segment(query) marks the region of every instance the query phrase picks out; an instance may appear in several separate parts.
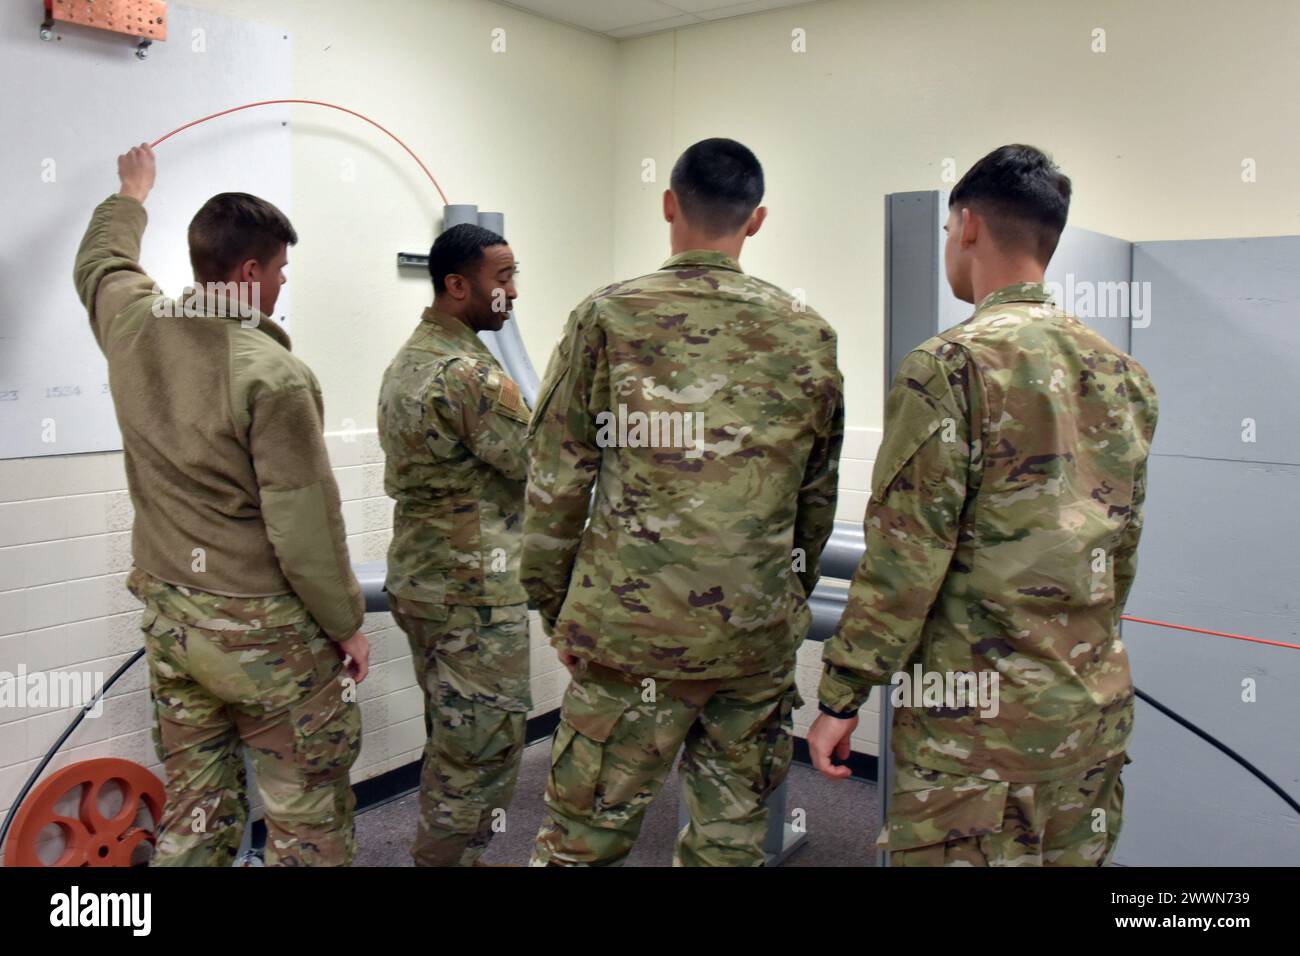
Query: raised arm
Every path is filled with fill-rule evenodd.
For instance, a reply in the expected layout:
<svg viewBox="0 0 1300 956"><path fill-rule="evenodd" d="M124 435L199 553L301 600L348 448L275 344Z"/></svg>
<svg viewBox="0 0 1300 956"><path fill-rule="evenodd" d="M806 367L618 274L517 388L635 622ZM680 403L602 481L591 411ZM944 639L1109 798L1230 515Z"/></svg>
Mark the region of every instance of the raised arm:
<svg viewBox="0 0 1300 956"><path fill-rule="evenodd" d="M153 153L148 144L143 144L118 157L120 190L97 207L81 243L74 267L74 281L81 300L87 309L93 331L102 349L106 348L113 321L127 306L140 299L161 294L156 285L139 264L140 244L148 218L143 205L154 184L156 171Z"/></svg>

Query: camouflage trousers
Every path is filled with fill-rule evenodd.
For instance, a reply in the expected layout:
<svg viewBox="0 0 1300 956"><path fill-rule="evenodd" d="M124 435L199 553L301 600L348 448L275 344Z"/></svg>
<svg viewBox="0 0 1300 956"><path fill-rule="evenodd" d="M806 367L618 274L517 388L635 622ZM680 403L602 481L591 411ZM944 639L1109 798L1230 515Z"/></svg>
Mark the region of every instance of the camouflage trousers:
<svg viewBox="0 0 1300 956"><path fill-rule="evenodd" d="M1031 783L1012 783L934 771L911 764L897 763L887 825L882 831L877 845L890 851L891 866L1104 866L1111 860L1121 828L1123 792L1121 769L1131 760L1123 752L1077 775Z"/></svg>
<svg viewBox="0 0 1300 956"><path fill-rule="evenodd" d="M424 691L426 739L420 782L420 815L411 855L418 866L472 866L478 861L495 833L503 830L525 743L526 717L531 705L529 682L529 627L525 604L503 606L431 605L405 601L389 595L394 618L408 637L418 683Z"/></svg>
<svg viewBox="0 0 1300 956"><path fill-rule="evenodd" d="M552 741L551 768L545 799L547 811L531 861L533 866L618 865L627 857L639 833L645 811L659 792L679 751L685 747L680 768L690 822L676 840L674 866L761 866L768 819L766 799L786 778L793 753L792 714L801 702L794 681L794 660L776 672L729 680L658 680L635 677L591 663L580 664L564 696L560 722Z"/></svg>
<svg viewBox="0 0 1300 956"><path fill-rule="evenodd" d="M155 715L154 741L166 772L166 803L151 866L230 866L240 845L249 810L242 744L248 747L265 812L267 865L350 865L355 851L353 820L355 801L348 774L360 750L361 719L353 685L346 679L337 647L312 619L282 626L251 627L245 622L215 618L198 627L167 617L153 604L147 604L142 621Z"/></svg>

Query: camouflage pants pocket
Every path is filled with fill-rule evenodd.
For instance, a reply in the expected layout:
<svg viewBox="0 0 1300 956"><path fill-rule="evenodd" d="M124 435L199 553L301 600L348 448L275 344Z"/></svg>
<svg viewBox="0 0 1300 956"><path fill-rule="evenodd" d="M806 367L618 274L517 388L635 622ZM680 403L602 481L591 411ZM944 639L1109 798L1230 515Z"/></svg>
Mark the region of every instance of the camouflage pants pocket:
<svg viewBox="0 0 1300 956"><path fill-rule="evenodd" d="M885 826L878 844L890 852L890 866L987 866L996 861L993 846L1004 827L1011 784L937 772L899 762Z"/></svg>
<svg viewBox="0 0 1300 956"><path fill-rule="evenodd" d="M765 800L786 780L793 758L794 746L793 723L793 712L804 704L797 688L793 684L782 698L765 733L767 742L763 764L764 785L760 795Z"/></svg>
<svg viewBox="0 0 1300 956"><path fill-rule="evenodd" d="M1075 777L1043 786L1039 812L1043 819L1042 858L1045 866L1105 866L1114 854L1122 824L1123 788L1120 772L1132 759L1122 753L1100 763Z"/></svg>
<svg viewBox="0 0 1300 956"><path fill-rule="evenodd" d="M166 797L151 866L230 866L238 849L249 811L245 766L239 740L232 722L221 712L208 712L206 716L190 715L181 721L155 702L153 735L166 775Z"/></svg>
<svg viewBox="0 0 1300 956"><path fill-rule="evenodd" d="M316 691L290 709L290 719L294 733L294 756L308 785L321 785L341 777L345 777L359 754L361 738L361 717L359 705L345 696L346 687L340 678L326 682Z"/></svg>
<svg viewBox="0 0 1300 956"><path fill-rule="evenodd" d="M412 856L417 866L471 866L485 850L510 803L526 738L526 716L523 712L504 711L485 703L467 700L449 691L440 703L441 719L426 742L421 772L419 802L420 814Z"/></svg>
<svg viewBox="0 0 1300 956"><path fill-rule="evenodd" d="M421 769L418 824L412 855L417 866L472 866L493 838L493 826L510 803L526 736L529 655L526 606L416 605L398 600L393 615L407 636L424 699L427 732Z"/></svg>
<svg viewBox="0 0 1300 956"><path fill-rule="evenodd" d="M475 702L472 706L473 714L473 726L466 755L475 765L494 765L513 758L517 753L525 736L526 714L515 711L504 711L492 705Z"/></svg>
<svg viewBox="0 0 1300 956"><path fill-rule="evenodd" d="M155 708L153 733L166 774L166 797L151 866L227 866L233 863L249 813L246 772L240 743L233 724L222 715L204 723L179 721Z"/></svg>
<svg viewBox="0 0 1300 956"><path fill-rule="evenodd" d="M623 683L601 681L579 672L566 692L560 723L552 740L551 767L545 798L547 812L532 859L532 865L611 865L620 863L632 849L645 812L668 774L676 749L664 741L671 736L679 743L685 727L658 726L653 715L639 714L637 720L625 719L639 695L639 688Z"/></svg>
<svg viewBox="0 0 1300 956"><path fill-rule="evenodd" d="M480 606L462 609L452 618L455 625L438 644L439 678L458 694L466 698L487 703L500 710L526 713L531 707L528 614L526 604L498 606Z"/></svg>
<svg viewBox="0 0 1300 956"><path fill-rule="evenodd" d="M345 684L340 673L284 710L270 715L240 714L241 732L253 757L258 787L264 803L267 832L266 865L313 866L349 866L355 852L353 813L356 801L347 774L360 752L361 722L359 705L344 698Z"/></svg>
<svg viewBox="0 0 1300 956"><path fill-rule="evenodd" d="M248 812L244 764L236 729L222 702L190 676L187 652L187 628L147 605L141 623L149 668L152 703L151 737L166 776L166 797L151 866L229 865L237 851Z"/></svg>
<svg viewBox="0 0 1300 956"><path fill-rule="evenodd" d="M725 682L709 701L688 735L680 768L690 825L679 834L674 856L674 866L742 867L760 866L764 863L763 844L769 817L767 799L787 778L794 753L793 713L801 699L793 680L793 664L777 672Z"/></svg>
<svg viewBox="0 0 1300 956"><path fill-rule="evenodd" d="M327 682L339 672L342 661L336 646L313 619L289 625L240 630L202 630L193 640L204 647L203 681L215 695L235 706L269 714L296 703L300 698L304 684Z"/></svg>
<svg viewBox="0 0 1300 956"><path fill-rule="evenodd" d="M603 744L583 737L571 726L562 721L557 727L551 745L551 775L548 797L568 815L588 815L594 807L596 791L604 761Z"/></svg>

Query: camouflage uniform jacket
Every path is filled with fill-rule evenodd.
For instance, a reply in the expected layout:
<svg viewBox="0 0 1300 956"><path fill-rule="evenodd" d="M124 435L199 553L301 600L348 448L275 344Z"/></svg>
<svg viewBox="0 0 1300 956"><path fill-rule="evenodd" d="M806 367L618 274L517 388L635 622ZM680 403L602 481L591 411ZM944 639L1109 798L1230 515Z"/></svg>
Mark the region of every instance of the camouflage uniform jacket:
<svg viewBox="0 0 1300 956"><path fill-rule="evenodd" d="M825 321L779 288L743 273L736 259L711 250L674 255L658 272L600 289L576 308L551 359L530 431L523 581L558 649L628 673L670 678L719 679L767 673L789 661L811 624L806 598L818 579L820 554L833 526L843 413L835 333Z"/></svg>
<svg viewBox="0 0 1300 956"><path fill-rule="evenodd" d="M1028 783L1074 773L1124 750L1131 730L1133 693L1127 656L1119 635L1119 619L1134 577L1146 484L1146 463L1157 417L1157 400L1146 370L1087 326L1056 309L1042 284L1017 284L987 295L970 319L930 339L905 358L892 385L865 521L866 554L851 583L846 611L824 652L821 704L839 713L860 707L873 684L888 684L897 672L949 675L989 672L998 675L996 712L950 696L895 710L893 748L899 759L941 771Z"/></svg>
<svg viewBox="0 0 1300 956"><path fill-rule="evenodd" d="M401 600L428 604L505 605L527 601L518 577L526 463L524 447L529 411L518 388L474 332L455 317L427 308L422 320L384 373L379 402L378 423L380 440L386 456L385 490L394 500L393 535L388 554L386 591Z"/></svg>

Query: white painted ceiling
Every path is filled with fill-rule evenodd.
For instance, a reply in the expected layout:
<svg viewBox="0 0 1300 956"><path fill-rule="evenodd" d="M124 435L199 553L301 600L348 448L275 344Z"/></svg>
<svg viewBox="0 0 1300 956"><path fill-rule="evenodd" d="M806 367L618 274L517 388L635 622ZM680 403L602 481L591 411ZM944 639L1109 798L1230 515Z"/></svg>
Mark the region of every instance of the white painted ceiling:
<svg viewBox="0 0 1300 956"><path fill-rule="evenodd" d="M615 39L631 38L706 22L802 4L811 0L664 0L498 0L506 5L533 13L544 18Z"/></svg>

